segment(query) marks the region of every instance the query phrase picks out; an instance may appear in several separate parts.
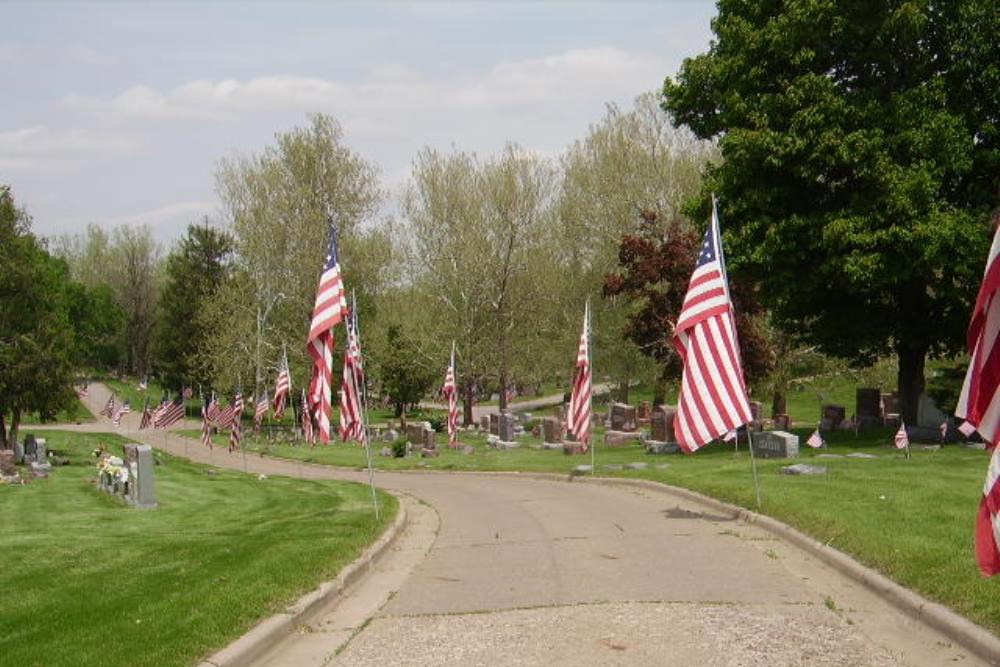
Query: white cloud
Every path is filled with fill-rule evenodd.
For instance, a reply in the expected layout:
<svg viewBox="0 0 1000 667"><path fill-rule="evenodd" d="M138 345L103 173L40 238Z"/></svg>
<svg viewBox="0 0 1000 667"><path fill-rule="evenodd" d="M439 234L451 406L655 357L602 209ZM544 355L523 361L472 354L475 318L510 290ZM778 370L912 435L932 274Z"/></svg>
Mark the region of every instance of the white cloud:
<svg viewBox="0 0 1000 667"><path fill-rule="evenodd" d="M0 168L14 170L32 169L52 164L91 157L127 154L136 151L142 142L119 134L108 134L80 128L53 129L40 125L0 132Z"/></svg>
<svg viewBox="0 0 1000 667"><path fill-rule="evenodd" d="M291 75L262 76L243 81L235 79L194 80L164 91L144 85L133 86L108 99L68 94L60 103L61 108L127 119L167 120L224 120L244 114L283 111L326 111L356 117L438 110L490 111L564 102L569 105L582 97L607 99L624 94L635 94L658 85L667 67L660 59L629 53L616 48L604 47L569 51L549 57L502 62L483 72L445 78L424 77L395 62L373 67L365 81L352 82Z"/></svg>

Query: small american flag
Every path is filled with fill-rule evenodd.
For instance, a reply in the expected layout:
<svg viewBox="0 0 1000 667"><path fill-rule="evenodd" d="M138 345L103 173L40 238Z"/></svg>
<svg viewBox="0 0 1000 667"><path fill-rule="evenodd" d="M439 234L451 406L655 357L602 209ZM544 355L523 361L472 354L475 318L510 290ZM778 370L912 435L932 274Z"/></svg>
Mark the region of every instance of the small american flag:
<svg viewBox="0 0 1000 667"><path fill-rule="evenodd" d="M976 429L970 422L966 421L959 425L958 430L966 437L970 436L977 431Z"/></svg>
<svg viewBox="0 0 1000 667"><path fill-rule="evenodd" d="M254 431L259 433L261 426L261 422L268 412L270 405L269 399L266 390L257 398L255 405L254 418Z"/></svg>
<svg viewBox="0 0 1000 667"><path fill-rule="evenodd" d="M309 394L309 404L315 415L321 443L328 443L330 439L332 365L334 346L333 327L341 321L347 312L346 299L339 264L336 228L331 224L328 250L318 285L307 343L307 350L314 364Z"/></svg>
<svg viewBox="0 0 1000 667"><path fill-rule="evenodd" d="M205 409L205 417L212 423L218 425L221 412L217 397L213 391L210 401Z"/></svg>
<svg viewBox="0 0 1000 667"><path fill-rule="evenodd" d="M286 403L290 394L291 386L291 381L287 357L287 353L284 353L276 381L274 400L274 416L275 420L281 420L285 409Z"/></svg>
<svg viewBox="0 0 1000 667"><path fill-rule="evenodd" d="M692 453L712 440L738 428L752 419L743 377L732 303L730 299L716 207L713 199L712 215L674 332L673 344L684 365L674 429L676 439L685 452Z"/></svg>
<svg viewBox="0 0 1000 667"><path fill-rule="evenodd" d="M449 365L447 369L442 392L447 399L448 403L448 413L447 424L449 440L449 447L456 448L458 444L457 433L457 423L458 417L457 394L458 394L455 373L455 344L453 343Z"/></svg>
<svg viewBox="0 0 1000 667"><path fill-rule="evenodd" d="M344 359L341 392L340 419L339 432L342 441L354 440L358 442L363 442L364 430L362 419L361 393L364 381L364 377L359 343L356 326L356 311L347 318L347 342Z"/></svg>
<svg viewBox="0 0 1000 667"><path fill-rule="evenodd" d="M942 442L947 439L948 429L948 425L947 420L940 425L940 429Z"/></svg>
<svg viewBox="0 0 1000 667"><path fill-rule="evenodd" d="M203 421L201 437L203 445L208 446L210 449L212 446L212 423L209 415L211 406L216 405L214 395L208 405L203 403L202 410L202 417Z"/></svg>
<svg viewBox="0 0 1000 667"><path fill-rule="evenodd" d="M123 415L131 412L130 404L125 400L114 413L112 420L115 426L120 425L121 419Z"/></svg>
<svg viewBox="0 0 1000 667"><path fill-rule="evenodd" d="M179 396L172 402L166 403L164 408L153 422L154 428L165 429L184 418L185 410L183 397Z"/></svg>
<svg viewBox="0 0 1000 667"><path fill-rule="evenodd" d="M112 418L115 410L115 397L113 393L109 398L105 405L101 410L99 414Z"/></svg>
<svg viewBox="0 0 1000 667"><path fill-rule="evenodd" d="M152 412L149 407L149 400L147 395L144 405L139 426L139 430L143 430L150 427L152 423Z"/></svg>
<svg viewBox="0 0 1000 667"><path fill-rule="evenodd" d="M906 449L909 445L909 441L907 431L904 423L901 423L901 425L894 437L894 443L897 449Z"/></svg>
<svg viewBox="0 0 1000 667"><path fill-rule="evenodd" d="M575 376L567 414L567 430L571 431L578 442L582 443L585 449L589 448L592 419L592 372L590 364L589 343L589 300L585 308L582 334L579 341Z"/></svg>
<svg viewBox="0 0 1000 667"><path fill-rule="evenodd" d="M311 445L315 444L315 436L312 417L309 409L306 395L304 389L302 395L302 399L300 412L300 416L304 441Z"/></svg>
<svg viewBox="0 0 1000 667"><path fill-rule="evenodd" d="M807 445L813 448L819 448L823 446L824 442L820 434L819 429L815 429L806 442Z"/></svg>
<svg viewBox="0 0 1000 667"><path fill-rule="evenodd" d="M88 394L88 389L86 385L76 388L76 394L80 400L87 398Z"/></svg>

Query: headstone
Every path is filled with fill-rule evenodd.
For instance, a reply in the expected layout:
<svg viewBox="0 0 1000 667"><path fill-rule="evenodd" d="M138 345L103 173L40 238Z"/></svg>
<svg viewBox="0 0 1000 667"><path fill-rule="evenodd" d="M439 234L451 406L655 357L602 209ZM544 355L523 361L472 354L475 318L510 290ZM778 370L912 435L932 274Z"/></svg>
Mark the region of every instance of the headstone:
<svg viewBox="0 0 1000 667"><path fill-rule="evenodd" d="M48 461L48 452L46 439L42 438L36 438L35 440L36 444L35 461L39 463L44 463Z"/></svg>
<svg viewBox="0 0 1000 667"><path fill-rule="evenodd" d="M124 454L124 461L128 471L128 478L125 497L128 502L136 507L145 508L156 507L154 476L154 464L152 446L143 444L127 444L123 446Z"/></svg>
<svg viewBox="0 0 1000 667"><path fill-rule="evenodd" d="M391 457L393 456L393 452L391 448L387 447L383 447L380 452L380 455L384 457Z"/></svg>
<svg viewBox="0 0 1000 667"><path fill-rule="evenodd" d="M604 445L612 447L621 446L631 442L640 440L642 437L642 433L635 431L630 432L609 430L605 432L604 441Z"/></svg>
<svg viewBox="0 0 1000 667"><path fill-rule="evenodd" d="M827 467L807 464L794 464L794 465L782 467L780 471L782 474L793 475L825 475L827 472Z"/></svg>
<svg viewBox="0 0 1000 667"><path fill-rule="evenodd" d="M408 442L414 445L421 446L423 445L424 437L424 422L414 422L412 423L408 423L406 427L406 435Z"/></svg>
<svg viewBox="0 0 1000 667"><path fill-rule="evenodd" d="M511 413L506 412L498 415L498 427L497 434L502 442L511 442L515 440L515 418Z"/></svg>
<svg viewBox="0 0 1000 667"><path fill-rule="evenodd" d="M464 445L461 450L462 454L467 455L469 455L474 454L475 450L471 445Z"/></svg>
<svg viewBox="0 0 1000 667"><path fill-rule="evenodd" d="M876 388L856 388L856 413L857 417L876 418L881 419L882 415L881 396L880 390Z"/></svg>
<svg viewBox="0 0 1000 667"><path fill-rule="evenodd" d="M624 468L627 470L643 470L648 468L648 463L642 462L632 462L625 465Z"/></svg>
<svg viewBox="0 0 1000 667"><path fill-rule="evenodd" d="M754 454L762 458L796 458L799 453L799 436L783 431L764 431L753 436L751 440Z"/></svg>
<svg viewBox="0 0 1000 667"><path fill-rule="evenodd" d="M846 455L846 457L850 458L863 459L874 459L878 458L877 456L872 454L861 452L853 452Z"/></svg>
<svg viewBox="0 0 1000 667"><path fill-rule="evenodd" d="M845 456L838 454L830 454L819 454L815 456L815 458L832 459L841 459Z"/></svg>
<svg viewBox="0 0 1000 667"><path fill-rule="evenodd" d="M949 418L938 408L933 400L927 394L921 394L918 400L917 413L917 427L930 428L938 427Z"/></svg>
<svg viewBox="0 0 1000 667"><path fill-rule="evenodd" d="M681 451L679 444L674 442L668 442L646 441L646 450L647 454L659 455L676 454Z"/></svg>
<svg viewBox="0 0 1000 667"><path fill-rule="evenodd" d="M393 442L399 439L399 432L391 428L389 428L383 432L381 436L381 440L385 442Z"/></svg>
<svg viewBox="0 0 1000 667"><path fill-rule="evenodd" d="M436 432L431 429L425 429L423 433L423 456L425 457L437 455L436 438ZM429 452L433 452L433 454L429 454Z"/></svg>
<svg viewBox="0 0 1000 667"><path fill-rule="evenodd" d="M575 467L573 472L577 474L589 473L593 470L592 466L587 464L582 464L584 465L579 465Z"/></svg>
<svg viewBox="0 0 1000 667"><path fill-rule="evenodd" d="M14 458L14 462L17 464L23 463L24 459L24 448L23 443L18 442L15 438L13 445Z"/></svg>
<svg viewBox="0 0 1000 667"><path fill-rule="evenodd" d="M637 417L640 419L649 419L651 416L651 407L649 401L642 401L639 405L637 412Z"/></svg>
<svg viewBox="0 0 1000 667"><path fill-rule="evenodd" d="M491 421L489 415L482 415L480 418L480 429L485 432L489 430Z"/></svg>
<svg viewBox="0 0 1000 667"><path fill-rule="evenodd" d="M900 411L898 392L893 392L889 393L881 393L881 399L884 415L894 414L898 415Z"/></svg>
<svg viewBox="0 0 1000 667"><path fill-rule="evenodd" d="M673 425L673 421L677 411L673 408L668 406L658 406L651 412L651 439L656 441L665 442L669 442L674 440Z"/></svg>
<svg viewBox="0 0 1000 667"><path fill-rule="evenodd" d="M489 416L489 433L495 435L499 435L499 416L495 413L491 413Z"/></svg>
<svg viewBox="0 0 1000 667"><path fill-rule="evenodd" d="M832 429L838 427L841 422L845 420L846 416L846 408L843 406L828 404L822 406L821 412L821 427L822 425L822 421L828 420L829 426L826 430Z"/></svg>
<svg viewBox="0 0 1000 667"><path fill-rule="evenodd" d="M562 426L560 421L554 417L547 417L542 421L543 431L543 439L545 443L560 443L562 436Z"/></svg>
<svg viewBox="0 0 1000 667"><path fill-rule="evenodd" d="M14 450L6 449L0 451L0 475L7 477L15 475L17 473L14 461Z"/></svg>
<svg viewBox="0 0 1000 667"><path fill-rule="evenodd" d="M610 415L611 429L615 431L634 431L637 426L636 407L621 403L614 403L611 407Z"/></svg>
<svg viewBox="0 0 1000 667"><path fill-rule="evenodd" d="M33 434L26 434L24 439L23 454L22 460L26 465L36 460L37 444L37 440Z"/></svg>
<svg viewBox="0 0 1000 667"><path fill-rule="evenodd" d="M532 419L532 413L528 412L522 412L517 415L520 424L524 424Z"/></svg>

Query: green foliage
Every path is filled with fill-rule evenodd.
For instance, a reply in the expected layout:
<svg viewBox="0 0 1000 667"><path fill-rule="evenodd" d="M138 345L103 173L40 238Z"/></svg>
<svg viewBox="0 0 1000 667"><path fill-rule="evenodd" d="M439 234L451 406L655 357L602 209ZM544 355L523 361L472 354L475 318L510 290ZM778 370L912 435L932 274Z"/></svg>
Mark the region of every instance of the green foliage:
<svg viewBox="0 0 1000 667"><path fill-rule="evenodd" d="M195 357L199 349L204 346L206 335L202 323L197 317L199 311L227 276L233 241L229 234L209 227L206 220L202 226L189 225L186 234L166 259L165 284L161 294L160 311L154 338L154 351L156 367L165 386L177 389L183 386L210 386L210 379L198 364Z"/></svg>
<svg viewBox="0 0 1000 667"><path fill-rule="evenodd" d="M98 285L91 288L79 282L67 282L66 287L66 298L74 341L73 361L79 367L97 369L113 369L117 364L122 352L118 335L124 325L124 312L116 302L110 288L106 285Z"/></svg>
<svg viewBox="0 0 1000 667"><path fill-rule="evenodd" d="M779 326L830 353L866 363L892 350L900 358L900 391L905 413L916 408L925 355L959 350L989 241L988 212L995 205L1000 163L1000 51L995 35L1000 31L1000 15L994 4L968 0L938 3L897 0L881 3L833 3L816 0L786 4L721 0L713 28L716 38L708 52L686 61L676 79L664 83L665 108L702 138L717 138L725 161L710 170L698 211L706 212L709 191L720 194L723 224L732 272L756 281Z"/></svg>
<svg viewBox="0 0 1000 667"><path fill-rule="evenodd" d="M406 456L409 444L408 440L405 436L396 439L391 445L392 453L394 458L402 458Z"/></svg>
<svg viewBox="0 0 1000 667"><path fill-rule="evenodd" d="M16 206L9 188L0 186L0 446L6 445L8 434L5 419L10 414L10 435L14 438L22 415L36 411L42 419L49 419L62 409L69 408L76 400L72 389L74 340L70 328L69 308L66 301L68 280L64 264L50 256L30 231L30 217Z"/></svg>
<svg viewBox="0 0 1000 667"><path fill-rule="evenodd" d="M263 480L237 472L209 468L156 452L156 492L159 508L147 511L133 510L95 489L92 450L103 444L117 456L126 440L115 435L45 432L50 450L71 463L53 470L49 478L18 487L0 486L0 504L17 519L0 522L0 552L5 554L0 581L5 596L0 631L4 641L2 664L86 666L122 665L159 667L193 665L243 634L263 618L280 611L321 582L331 580L386 528L397 512L396 499L379 491L382 522L374 521L369 488L356 484L274 477Z"/></svg>
<svg viewBox="0 0 1000 667"><path fill-rule="evenodd" d="M379 367L383 393L387 396L395 408L396 417L404 413L407 407L416 404L430 388L438 377L434 370L420 363L416 346L399 325L391 324L386 328L384 350Z"/></svg>

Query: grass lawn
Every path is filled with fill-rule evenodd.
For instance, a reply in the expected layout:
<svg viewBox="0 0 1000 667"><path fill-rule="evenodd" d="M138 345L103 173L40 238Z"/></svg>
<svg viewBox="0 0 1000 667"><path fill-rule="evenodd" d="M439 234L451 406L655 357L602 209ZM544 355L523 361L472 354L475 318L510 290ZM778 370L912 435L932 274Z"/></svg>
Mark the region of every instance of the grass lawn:
<svg viewBox="0 0 1000 667"><path fill-rule="evenodd" d="M368 488L356 484L273 477L263 480L237 472L214 470L157 452L156 489L159 509L133 510L95 489L92 450L101 442L120 453L121 437L48 431L48 448L72 460L69 466L54 468L49 478L20 486L0 486L0 502L6 518L0 525L0 554L4 555L0 576L0 663L14 665L192 665L245 632L259 620L283 608L322 581L330 579L380 534L397 510L395 498L382 493L383 521L375 525Z"/></svg>
<svg viewBox="0 0 1000 667"><path fill-rule="evenodd" d="M43 423L78 423L91 422L95 421L95 417L84 402L76 400L69 409L60 412L52 419L46 422L42 422L37 413L29 413L22 416L20 426L26 426L35 425ZM10 426L9 415L6 424Z"/></svg>
<svg viewBox="0 0 1000 667"><path fill-rule="evenodd" d="M799 460L828 466L828 475L803 477L778 474L788 460L758 460L764 512L794 526L930 598L938 600L994 632L1000 632L1000 578L984 579L979 575L973 555L973 528L988 460L986 453L950 444L937 452L915 449L909 462L891 446L892 430L882 429L862 433L840 432L829 435L829 448L816 452L805 447ZM731 447L715 443L693 455L650 456L638 444L595 450L599 474L649 479L697 491L751 509L755 504L749 456L743 451L735 455ZM559 452L529 448L539 440L527 437L519 450L489 450L482 435L463 432L461 441L476 448L469 456L448 449L439 435L440 457L429 459L379 457L377 453L385 444L376 443L375 466L384 470L421 468L443 470L495 471L536 471L568 474L578 465L591 462L589 455L569 457ZM247 438L248 449L282 457L348 467L364 467L366 459L360 446L340 444L314 447L279 445L268 447L265 441ZM877 459L816 459L816 454L846 454L854 452L874 454ZM607 468L631 462L647 462L649 470L623 471ZM803 443L810 429L795 429ZM225 434L215 441L225 446ZM666 469L655 468L659 464L670 464Z"/></svg>

